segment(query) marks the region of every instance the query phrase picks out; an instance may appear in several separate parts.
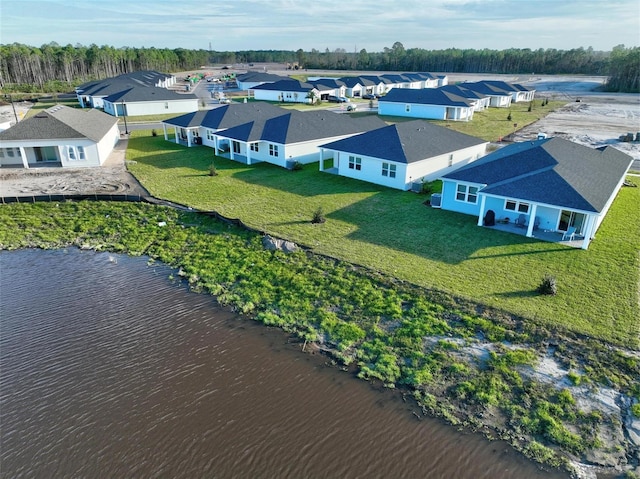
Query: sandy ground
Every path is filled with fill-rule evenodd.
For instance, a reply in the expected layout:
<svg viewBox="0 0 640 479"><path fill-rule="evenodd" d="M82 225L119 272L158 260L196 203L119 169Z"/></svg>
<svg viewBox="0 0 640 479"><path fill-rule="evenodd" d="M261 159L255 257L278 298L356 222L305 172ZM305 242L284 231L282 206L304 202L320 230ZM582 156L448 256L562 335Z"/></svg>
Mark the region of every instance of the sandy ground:
<svg viewBox="0 0 640 479"><path fill-rule="evenodd" d="M490 75L448 74L450 83L483 79L497 79L525 84L536 89L536 99L547 97L554 100L568 100L566 105L531 125L516 132L514 139L519 142L537 138L539 133L563 137L572 141L592 147L611 145L635 158L633 169L640 172L640 142L620 142L620 136L631 133L635 136L640 134L640 94L607 94L592 91L604 82L604 77L567 76L505 75ZM0 169L0 196L24 196L54 194L92 194L96 193L131 194L145 194L145 191L127 171L125 161L126 139L122 139L116 149L104 165L99 168L70 169L52 168L33 168L28 170L13 168ZM11 105L0 106L0 125L14 123L16 116L21 120L30 107L30 102L14 103L15 113ZM306 74L321 76L329 72L305 71ZM288 74L292 71L278 71L271 69L271 73ZM346 75L355 75L357 72L341 72ZM331 72L334 76L340 72Z"/></svg>

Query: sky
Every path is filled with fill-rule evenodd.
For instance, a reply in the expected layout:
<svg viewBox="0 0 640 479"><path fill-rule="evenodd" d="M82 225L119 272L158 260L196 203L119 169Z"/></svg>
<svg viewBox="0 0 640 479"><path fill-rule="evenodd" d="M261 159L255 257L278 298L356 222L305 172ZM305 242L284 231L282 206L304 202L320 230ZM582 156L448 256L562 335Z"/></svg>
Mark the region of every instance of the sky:
<svg viewBox="0 0 640 479"><path fill-rule="evenodd" d="M264 0L0 0L0 44L20 43L37 47L50 43L91 46L178 48L223 51L258 50L335 50L379 52L399 41L404 47L437 50L450 48L503 50L511 48L550 49L567 50L581 47L607 51L620 44L630 47L640 46L640 0Z"/></svg>

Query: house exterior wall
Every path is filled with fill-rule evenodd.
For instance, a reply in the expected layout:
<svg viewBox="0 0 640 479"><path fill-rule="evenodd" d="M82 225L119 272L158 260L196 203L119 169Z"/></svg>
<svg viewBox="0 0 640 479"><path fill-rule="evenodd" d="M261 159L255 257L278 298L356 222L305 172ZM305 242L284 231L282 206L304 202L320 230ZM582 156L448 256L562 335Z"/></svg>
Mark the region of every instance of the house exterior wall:
<svg viewBox="0 0 640 479"><path fill-rule="evenodd" d="M407 175L406 170L407 165L376 158L336 151L334 154L334 168L337 165L339 175L397 189L405 190L408 189L406 179ZM395 178L388 175L383 177L383 163L392 164L396 165ZM360 169L354 168L349 168L350 161L350 157L361 158Z"/></svg>
<svg viewBox="0 0 640 479"><path fill-rule="evenodd" d="M112 152L114 148L120 140L120 131L117 122L109 131L96 145L97 150L97 154L100 165L104 163L108 157Z"/></svg>
<svg viewBox="0 0 640 479"><path fill-rule="evenodd" d="M387 115L409 117L414 118L429 119L446 120L446 107L437 105L424 105L392 102L384 101L381 98L378 103L378 115Z"/></svg>
<svg viewBox="0 0 640 479"><path fill-rule="evenodd" d="M511 104L511 97L509 96L490 96L490 104L488 104L492 107L497 107L502 108L509 107Z"/></svg>
<svg viewBox="0 0 640 479"><path fill-rule="evenodd" d="M453 211L478 217L480 210L480 199L478 195L476 203L463 202L456 199L458 183L459 184L476 187L479 189L485 185L464 182L460 182L453 180L443 179L441 198L441 208L447 210Z"/></svg>
<svg viewBox="0 0 640 479"><path fill-rule="evenodd" d="M55 151L56 160L62 167L79 168L100 166L104 161L108 155L107 151L108 149L107 144L111 143L111 151L115 144L113 139L105 137L102 141L106 141L99 151L97 144L91 140L85 138L57 140L11 141L7 141L3 142L3 148L13 147L14 148L21 148L25 158L29 166L34 166L48 162L37 162L36 148L42 148L53 147ZM16 156L12 157L5 156L5 158L0 158L0 165L16 165L23 164L22 159ZM84 150L84 159L81 159L81 149ZM102 160L101 156L101 152L106 155Z"/></svg>
<svg viewBox="0 0 640 479"><path fill-rule="evenodd" d="M284 91L266 90L257 89L253 90L253 97L257 100L274 101L276 102L281 101L299 103L310 103L310 99L307 98L307 92L298 92ZM320 97L319 91L317 94L318 98Z"/></svg>
<svg viewBox="0 0 640 479"><path fill-rule="evenodd" d="M413 162L407 165L407 173L406 182L409 187L411 183L424 179L424 181L432 181L465 165L472 162L485 155L488 142L483 144L459 150L429 158L417 162Z"/></svg>
<svg viewBox="0 0 640 479"><path fill-rule="evenodd" d="M160 101L130 102L126 102L126 112L127 116L136 116L156 114L161 114L186 113L198 111L198 98L187 98L187 99ZM121 116L122 108L122 102L113 103L106 101L104 103L104 112L116 116Z"/></svg>

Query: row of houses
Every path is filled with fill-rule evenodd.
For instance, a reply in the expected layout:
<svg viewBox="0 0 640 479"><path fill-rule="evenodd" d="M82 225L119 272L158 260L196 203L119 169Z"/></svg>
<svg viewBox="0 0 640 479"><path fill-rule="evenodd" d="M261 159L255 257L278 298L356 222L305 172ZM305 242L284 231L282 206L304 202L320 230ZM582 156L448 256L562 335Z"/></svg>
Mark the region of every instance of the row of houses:
<svg viewBox="0 0 640 479"><path fill-rule="evenodd" d="M203 145L212 149L215 155L248 165L264 162L291 169L295 163L316 164L321 171L406 191L426 181L441 179L444 185L437 207L478 217L478 225L513 229L528 236L557 238L558 233L586 249L621 187L633 158L612 147L593 149L558 138L545 138L531 142L516 143L487 154L487 142L422 120L415 120L389 125L376 116L357 118L324 110L305 112L287 110L267 103L253 102L245 104L233 103L210 110L187 113L163 122L164 139L191 146ZM117 119L96 110L84 111L56 105L0 133L0 166L26 167L43 166L84 167L102 165L119 139Z"/></svg>
<svg viewBox="0 0 640 479"><path fill-rule="evenodd" d="M176 83L176 76L152 71L139 71L110 78L85 83L76 88L76 95L81 108L97 108L115 117L126 116L138 116L158 114L175 114L198 111L198 98L190 93L179 92L172 88Z"/></svg>

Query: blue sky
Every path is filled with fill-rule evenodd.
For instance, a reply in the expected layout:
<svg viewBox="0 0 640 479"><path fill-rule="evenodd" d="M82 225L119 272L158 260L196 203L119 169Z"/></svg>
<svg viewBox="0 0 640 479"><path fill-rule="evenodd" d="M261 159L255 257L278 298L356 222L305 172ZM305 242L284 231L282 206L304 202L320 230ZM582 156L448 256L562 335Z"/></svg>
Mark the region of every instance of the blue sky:
<svg viewBox="0 0 640 479"><path fill-rule="evenodd" d="M398 41L406 48L443 49L448 48L501 49L514 48L554 48L562 50L590 46L597 50L611 50L615 45L640 46L640 0L293 0L0 0L0 43L8 44L16 42L38 47L46 43L143 47L201 49L224 51L281 49L286 50L334 49L380 51Z"/></svg>

